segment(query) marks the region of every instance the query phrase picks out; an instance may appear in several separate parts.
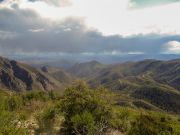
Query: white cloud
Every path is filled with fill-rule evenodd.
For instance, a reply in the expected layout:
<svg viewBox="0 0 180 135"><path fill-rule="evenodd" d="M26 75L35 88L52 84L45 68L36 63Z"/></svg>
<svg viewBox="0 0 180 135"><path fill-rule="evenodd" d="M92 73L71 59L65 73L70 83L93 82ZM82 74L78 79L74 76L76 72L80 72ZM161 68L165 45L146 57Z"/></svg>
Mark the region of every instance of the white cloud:
<svg viewBox="0 0 180 135"><path fill-rule="evenodd" d="M128 52L128 54L135 54L133 55L138 54L136 55L140 54L144 54L144 52Z"/></svg>
<svg viewBox="0 0 180 135"><path fill-rule="evenodd" d="M180 35L180 18L180 2L175 3L166 5L162 5L154 7L139 9L131 8L133 5L130 0L72 0L70 1L72 4L68 6L55 6L49 3L50 0L40 0L35 2L31 2L27 0L14 0L14 2L19 5L19 8L24 9L31 9L37 12L42 16L48 18L55 21L63 19L69 17L80 17L85 19L86 24L88 28L95 28L101 32L105 35L109 35L118 34L124 36L128 36L142 34L149 34L153 33L157 34ZM66 3L68 0L53 0L52 3L60 3L58 2ZM6 7L8 2L12 4L13 0L6 0Z"/></svg>
<svg viewBox="0 0 180 135"><path fill-rule="evenodd" d="M180 54L180 42L176 41L172 41L168 42L165 46L165 53L176 54Z"/></svg>
<svg viewBox="0 0 180 135"><path fill-rule="evenodd" d="M46 31L42 28L38 28L40 29L29 29L28 31L35 33Z"/></svg>
<svg viewBox="0 0 180 135"><path fill-rule="evenodd" d="M70 28L66 28L65 27L64 32L72 31L72 29Z"/></svg>

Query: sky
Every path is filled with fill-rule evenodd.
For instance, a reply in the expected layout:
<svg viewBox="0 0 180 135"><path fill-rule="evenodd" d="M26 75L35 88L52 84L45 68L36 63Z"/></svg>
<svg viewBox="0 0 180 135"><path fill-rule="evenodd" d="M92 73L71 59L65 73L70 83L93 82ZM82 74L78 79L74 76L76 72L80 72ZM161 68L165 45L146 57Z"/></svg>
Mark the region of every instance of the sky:
<svg viewBox="0 0 180 135"><path fill-rule="evenodd" d="M28 56L37 55L49 55L54 56L59 55L78 54L90 56L99 55L116 55L139 54L180 54L180 0L103 0L0 0L0 55L24 55Z"/></svg>

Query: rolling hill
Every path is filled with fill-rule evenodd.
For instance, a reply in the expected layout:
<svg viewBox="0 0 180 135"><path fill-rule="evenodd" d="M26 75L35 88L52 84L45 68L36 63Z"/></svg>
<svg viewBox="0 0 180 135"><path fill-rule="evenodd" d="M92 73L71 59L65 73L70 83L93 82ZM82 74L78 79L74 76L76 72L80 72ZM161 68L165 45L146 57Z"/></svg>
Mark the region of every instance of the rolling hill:
<svg viewBox="0 0 180 135"><path fill-rule="evenodd" d="M120 94L118 101L120 102L125 98L121 95L125 95L126 99L128 99L127 96L131 99L130 100L125 100L126 104L142 107L146 106L148 108L152 108L152 106L155 106L163 110L175 112L180 112L180 60L163 61L155 60L145 60L138 62L127 62L122 64L104 65L102 66L99 62L98 64L98 68L93 68L97 66L92 62L77 65L74 72L77 77L82 77L93 87L103 86Z"/></svg>

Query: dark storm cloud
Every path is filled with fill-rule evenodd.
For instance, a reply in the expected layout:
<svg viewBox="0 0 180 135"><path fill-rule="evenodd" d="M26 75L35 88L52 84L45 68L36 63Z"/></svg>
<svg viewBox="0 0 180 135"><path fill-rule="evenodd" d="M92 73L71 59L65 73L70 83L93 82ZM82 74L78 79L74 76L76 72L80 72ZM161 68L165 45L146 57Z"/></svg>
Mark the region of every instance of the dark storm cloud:
<svg viewBox="0 0 180 135"><path fill-rule="evenodd" d="M34 11L30 10L21 10L17 7L13 9L0 9L0 30L15 31L20 33L25 31L30 28L45 27L46 25L43 21Z"/></svg>
<svg viewBox="0 0 180 135"><path fill-rule="evenodd" d="M172 36L148 35L142 35L127 37L122 37L117 35L113 36L104 36L99 32L95 30L87 30L87 29L82 18L67 18L62 21L56 22L46 19L41 18L34 12L30 10L22 10L17 7L13 9L0 9L0 53L36 53L90 53L99 54L115 52L124 53L142 52L145 53L156 54L161 53L161 48L162 50L164 44L170 41L180 41L180 36ZM6 36L3 36L5 32Z"/></svg>

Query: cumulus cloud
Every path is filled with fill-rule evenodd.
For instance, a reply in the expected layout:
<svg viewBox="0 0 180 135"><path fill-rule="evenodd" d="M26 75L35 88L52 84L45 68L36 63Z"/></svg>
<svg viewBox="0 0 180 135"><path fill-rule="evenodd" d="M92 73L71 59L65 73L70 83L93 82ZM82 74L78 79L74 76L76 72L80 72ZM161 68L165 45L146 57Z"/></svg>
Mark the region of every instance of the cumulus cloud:
<svg viewBox="0 0 180 135"><path fill-rule="evenodd" d="M176 54L180 54L180 41L168 41L170 42L166 43L164 47L166 48L164 48L165 52L165 53Z"/></svg>

